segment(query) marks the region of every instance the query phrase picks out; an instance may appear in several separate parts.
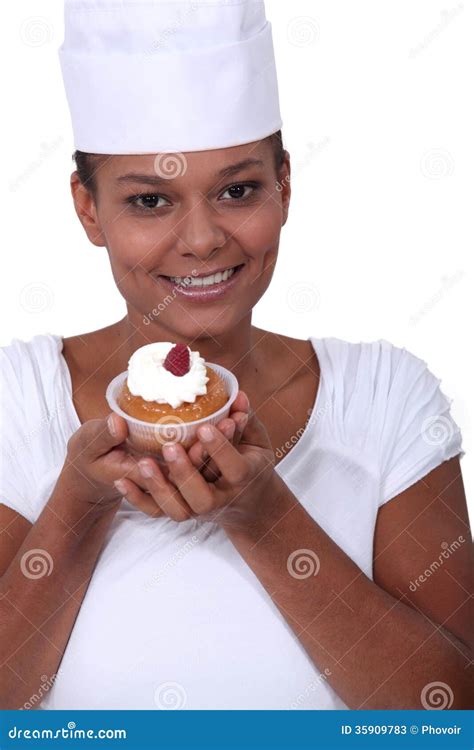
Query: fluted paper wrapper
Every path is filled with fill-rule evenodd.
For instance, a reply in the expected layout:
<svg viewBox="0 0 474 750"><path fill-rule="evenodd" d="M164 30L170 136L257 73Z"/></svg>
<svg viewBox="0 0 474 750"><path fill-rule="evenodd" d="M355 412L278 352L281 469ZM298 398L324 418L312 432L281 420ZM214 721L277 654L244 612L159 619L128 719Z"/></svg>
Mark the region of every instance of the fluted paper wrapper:
<svg viewBox="0 0 474 750"><path fill-rule="evenodd" d="M228 400L219 410L204 418L190 422L186 422L176 416L170 415L162 417L158 422L152 423L137 419L124 412L117 403L117 399L127 378L127 371L121 373L112 380L106 390L106 399L111 409L126 420L128 426L129 434L126 443L132 453L137 453L143 455L151 455L164 463L162 455L162 449L164 445L172 443L181 443L186 450L197 440L197 428L202 425L207 424L215 425L229 415L231 405L236 398L239 388L238 381L232 372L217 364L205 362L206 366L212 368L222 379L228 395Z"/></svg>

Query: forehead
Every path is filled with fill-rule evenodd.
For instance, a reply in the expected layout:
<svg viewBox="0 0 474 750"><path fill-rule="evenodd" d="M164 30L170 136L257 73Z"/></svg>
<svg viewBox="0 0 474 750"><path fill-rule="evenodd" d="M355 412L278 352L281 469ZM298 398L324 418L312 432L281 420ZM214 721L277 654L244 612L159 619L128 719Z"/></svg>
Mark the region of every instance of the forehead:
<svg viewBox="0 0 474 750"><path fill-rule="evenodd" d="M134 175L146 175L167 180L193 180L198 178L202 180L215 180L238 172L231 168L241 164L263 171L270 164L269 157L271 150L264 140L227 148L190 152L119 155L113 155L104 159L100 169L101 177L113 180L118 184L131 182Z"/></svg>

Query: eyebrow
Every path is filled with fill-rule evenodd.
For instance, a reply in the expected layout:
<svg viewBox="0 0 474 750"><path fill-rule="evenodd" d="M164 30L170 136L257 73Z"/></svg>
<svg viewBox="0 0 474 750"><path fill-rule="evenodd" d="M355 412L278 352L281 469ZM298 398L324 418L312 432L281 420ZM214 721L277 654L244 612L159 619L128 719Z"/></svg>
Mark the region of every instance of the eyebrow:
<svg viewBox="0 0 474 750"><path fill-rule="evenodd" d="M253 158L248 158L228 166L218 171L215 175L216 178L228 177L238 173L249 167L254 166L263 168L265 163L261 160ZM117 178L117 182L120 183L137 182L150 185L156 185L164 183L170 183L170 179L169 179L155 175L135 173L128 173Z"/></svg>

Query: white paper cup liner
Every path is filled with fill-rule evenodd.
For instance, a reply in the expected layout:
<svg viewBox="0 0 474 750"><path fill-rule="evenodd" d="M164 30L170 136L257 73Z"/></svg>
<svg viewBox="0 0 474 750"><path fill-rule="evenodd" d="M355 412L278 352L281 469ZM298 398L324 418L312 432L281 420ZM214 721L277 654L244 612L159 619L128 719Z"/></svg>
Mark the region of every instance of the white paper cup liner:
<svg viewBox="0 0 474 750"><path fill-rule="evenodd" d="M229 398L225 404L217 411L210 415L201 419L187 422L176 416L170 415L162 417L155 424L132 417L122 410L117 402L117 398L122 389L128 374L127 370L119 374L109 384L106 391L106 399L111 409L126 420L129 432L126 442L132 453L155 456L159 460L163 462L162 449L164 445L172 443L181 443L186 450L197 440L197 428L202 425L207 424L215 425L229 415L231 405L237 396L239 385L236 377L232 372L221 366L213 363L205 362L206 366L212 368L222 379Z"/></svg>

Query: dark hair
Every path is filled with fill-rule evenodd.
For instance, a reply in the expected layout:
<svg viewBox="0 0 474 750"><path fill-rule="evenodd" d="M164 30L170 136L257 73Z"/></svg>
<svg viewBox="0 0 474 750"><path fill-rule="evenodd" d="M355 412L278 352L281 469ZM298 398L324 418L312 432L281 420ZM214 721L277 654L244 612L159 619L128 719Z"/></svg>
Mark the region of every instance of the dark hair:
<svg viewBox="0 0 474 750"><path fill-rule="evenodd" d="M108 157L107 155L90 153L76 150L71 157L75 160L76 169L80 182L89 190L95 201L97 198L97 188L96 173L101 165ZM284 149L282 139L282 131L280 130L263 139L270 142L273 152L275 169L278 174L284 160Z"/></svg>

